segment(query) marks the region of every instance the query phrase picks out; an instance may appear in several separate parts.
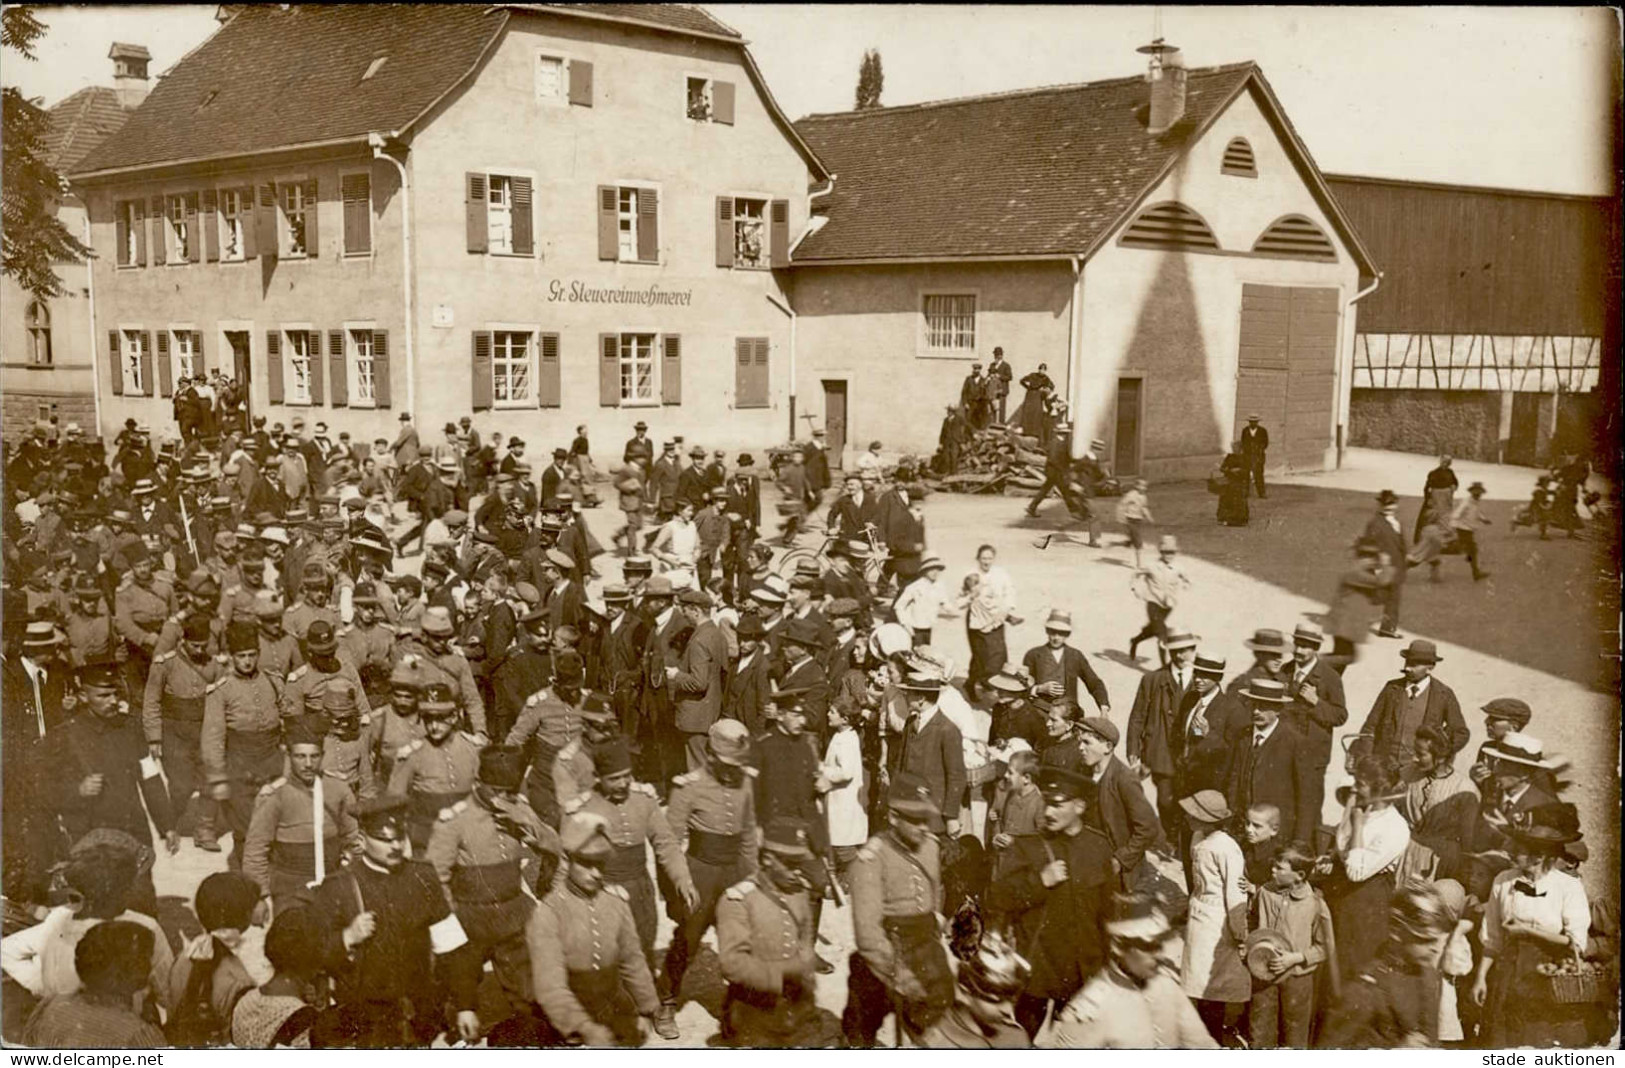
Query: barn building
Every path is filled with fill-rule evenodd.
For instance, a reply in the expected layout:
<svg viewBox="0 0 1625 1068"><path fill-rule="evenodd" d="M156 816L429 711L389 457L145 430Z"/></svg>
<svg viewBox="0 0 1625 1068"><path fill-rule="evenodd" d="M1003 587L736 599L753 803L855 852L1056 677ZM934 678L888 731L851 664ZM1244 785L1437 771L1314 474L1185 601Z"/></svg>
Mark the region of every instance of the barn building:
<svg viewBox="0 0 1625 1068"><path fill-rule="evenodd" d="M860 449L879 438L889 451L932 451L946 406L956 402L967 370L1001 346L1019 378L1043 362L1073 412L1075 453L1099 436L1118 472L1158 478L1203 476L1230 446L1248 414L1258 414L1272 435L1271 466L1313 470L1336 465L1347 424L1356 306L1376 280L1377 268L1256 64L1185 70L1176 48L1155 43L1147 76L805 118L796 127L836 178L829 196L815 198L815 222L793 251L792 296L799 327L796 391L801 404L823 412L833 444Z"/></svg>

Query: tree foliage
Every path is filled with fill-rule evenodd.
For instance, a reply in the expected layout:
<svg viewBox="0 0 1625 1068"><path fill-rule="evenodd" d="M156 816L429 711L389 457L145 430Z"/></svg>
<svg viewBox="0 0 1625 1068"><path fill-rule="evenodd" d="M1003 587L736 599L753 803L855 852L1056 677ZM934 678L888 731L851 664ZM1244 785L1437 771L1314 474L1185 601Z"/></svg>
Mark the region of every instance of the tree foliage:
<svg viewBox="0 0 1625 1068"><path fill-rule="evenodd" d="M862 110L879 107L883 88L884 78L880 53L875 49L867 49L862 57L855 95L855 110Z"/></svg>
<svg viewBox="0 0 1625 1068"><path fill-rule="evenodd" d="M59 296L66 292L53 267L56 263L81 261L91 251L66 229L55 214L64 183L48 162L46 147L51 124L48 113L28 101L14 85L3 88L3 173L0 177L0 218L3 229L3 273L15 279L24 290L41 298ZM19 59L34 60L33 45L47 30L27 7L6 7L0 13L0 42L12 63Z"/></svg>

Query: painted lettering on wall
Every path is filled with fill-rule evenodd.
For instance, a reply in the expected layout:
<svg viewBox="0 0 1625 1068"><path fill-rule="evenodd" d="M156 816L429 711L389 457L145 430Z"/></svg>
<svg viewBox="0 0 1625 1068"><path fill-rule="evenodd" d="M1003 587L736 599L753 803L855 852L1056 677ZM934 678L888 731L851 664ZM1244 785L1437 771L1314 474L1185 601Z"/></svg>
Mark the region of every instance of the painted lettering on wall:
<svg viewBox="0 0 1625 1068"><path fill-rule="evenodd" d="M654 285L642 288L591 286L579 280L552 279L549 283L548 303L637 305L642 306L672 306L685 307L691 305L692 291L667 289Z"/></svg>

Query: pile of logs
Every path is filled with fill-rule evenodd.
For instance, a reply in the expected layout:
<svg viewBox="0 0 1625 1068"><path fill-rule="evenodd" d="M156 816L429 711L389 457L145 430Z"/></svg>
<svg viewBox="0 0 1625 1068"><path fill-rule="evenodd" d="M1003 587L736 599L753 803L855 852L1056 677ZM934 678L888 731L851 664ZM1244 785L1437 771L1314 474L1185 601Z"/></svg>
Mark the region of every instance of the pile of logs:
<svg viewBox="0 0 1625 1068"><path fill-rule="evenodd" d="M1009 491L1034 492L1043 486L1045 458L1039 438L1020 434L1014 425L992 424L986 430L974 431L961 449L956 469L953 474L934 474L925 481L934 488L949 492L980 494L994 494ZM944 459L939 451L934 470L940 470Z"/></svg>

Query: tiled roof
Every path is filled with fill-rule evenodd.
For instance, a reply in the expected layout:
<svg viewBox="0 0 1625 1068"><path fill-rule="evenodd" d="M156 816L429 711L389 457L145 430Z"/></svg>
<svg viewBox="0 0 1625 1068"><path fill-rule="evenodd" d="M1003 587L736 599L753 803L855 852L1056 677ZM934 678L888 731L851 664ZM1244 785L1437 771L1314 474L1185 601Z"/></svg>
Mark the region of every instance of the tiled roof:
<svg viewBox="0 0 1625 1068"><path fill-rule="evenodd" d="M371 131L402 130L470 72L506 22L507 13L477 4L323 5L265 5L244 6L228 23L163 76L124 126L80 162L79 173L249 153L282 147L361 137ZM370 64L381 55L389 57L370 79L362 80Z"/></svg>
<svg viewBox="0 0 1625 1068"><path fill-rule="evenodd" d="M1146 134L1147 86L1143 76L909 106L809 116L795 126L837 179L832 194L816 202L830 220L795 248L795 262L897 258L980 257L1082 253L1112 227L1257 69L1252 63L1188 71L1186 115L1172 129L1156 137Z"/></svg>
<svg viewBox="0 0 1625 1068"><path fill-rule="evenodd" d="M542 11L553 8L610 18L636 21L664 27L679 31L740 38L736 31L717 20L702 8L686 4L587 4L560 3L556 4L539 4L507 5L519 8Z"/></svg>
<svg viewBox="0 0 1625 1068"><path fill-rule="evenodd" d="M96 146L123 125L131 113L121 106L118 92L112 88L94 86L77 91L49 109L50 125L46 140L47 161L58 174L69 173Z"/></svg>

